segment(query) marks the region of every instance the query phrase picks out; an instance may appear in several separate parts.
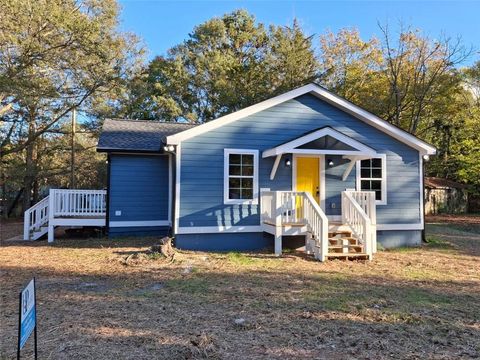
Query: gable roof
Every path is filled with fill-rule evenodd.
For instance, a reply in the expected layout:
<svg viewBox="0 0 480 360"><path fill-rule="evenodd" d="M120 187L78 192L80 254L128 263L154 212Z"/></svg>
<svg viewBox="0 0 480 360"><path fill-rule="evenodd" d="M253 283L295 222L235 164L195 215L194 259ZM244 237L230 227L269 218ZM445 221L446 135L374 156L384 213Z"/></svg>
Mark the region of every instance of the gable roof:
<svg viewBox="0 0 480 360"><path fill-rule="evenodd" d="M116 152L120 151L131 152L162 152L165 138L166 137L186 130L196 126L191 124L167 122L162 122L151 120L134 120L112 119L105 119L97 147L97 152Z"/></svg>
<svg viewBox="0 0 480 360"><path fill-rule="evenodd" d="M318 85L312 83L285 93L235 112L174 135L167 136L167 144L176 145L183 141L243 118L254 114L305 94L311 94L324 101L359 119L398 140L417 150L422 154L427 154L432 155L436 153L436 148L405 131L393 125L371 113L338 96Z"/></svg>
<svg viewBox="0 0 480 360"><path fill-rule="evenodd" d="M286 153L301 153L302 151L306 153L312 151L304 151L300 147L311 142L323 137L329 136L352 148L352 150L345 150L323 149L316 150L317 153L351 155L369 155L374 156L376 155L376 151L370 147L336 130L328 126L311 131L287 142L280 144L273 148L263 151L262 158L279 155Z"/></svg>

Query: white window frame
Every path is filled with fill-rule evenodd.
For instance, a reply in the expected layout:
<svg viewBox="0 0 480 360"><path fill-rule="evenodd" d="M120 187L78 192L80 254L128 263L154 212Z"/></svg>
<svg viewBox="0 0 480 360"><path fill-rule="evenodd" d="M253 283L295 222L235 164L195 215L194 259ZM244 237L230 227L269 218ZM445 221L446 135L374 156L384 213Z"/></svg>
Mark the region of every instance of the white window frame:
<svg viewBox="0 0 480 360"><path fill-rule="evenodd" d="M259 151L252 149L232 149L228 148L224 150L224 204L252 205L258 205L258 199L259 195L258 186L259 160ZM229 156L230 154L245 155L253 155L253 199L229 199Z"/></svg>
<svg viewBox="0 0 480 360"><path fill-rule="evenodd" d="M381 159L382 165L381 191L382 200L376 200L376 205L387 205L387 167L386 154L379 154L376 156L372 157L372 159ZM356 161L356 190L361 192L361 160ZM368 160L367 158L362 160Z"/></svg>

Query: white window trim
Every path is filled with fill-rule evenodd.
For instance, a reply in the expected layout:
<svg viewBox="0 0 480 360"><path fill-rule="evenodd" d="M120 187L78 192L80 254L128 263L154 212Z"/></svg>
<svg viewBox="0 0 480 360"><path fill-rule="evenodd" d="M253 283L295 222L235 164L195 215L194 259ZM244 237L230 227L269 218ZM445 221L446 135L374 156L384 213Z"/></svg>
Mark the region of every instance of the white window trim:
<svg viewBox="0 0 480 360"><path fill-rule="evenodd" d="M258 205L259 192L258 189L259 157L259 151L252 149L232 149L228 148L224 150L224 204L251 205ZM229 199L229 154L253 155L254 159L253 184L253 199Z"/></svg>
<svg viewBox="0 0 480 360"><path fill-rule="evenodd" d="M379 154L371 158L377 158L381 159L382 163L382 171L381 188L382 200L376 200L376 205L387 205L387 167L386 154ZM356 161L356 190L361 192L361 165L360 167L361 160Z"/></svg>

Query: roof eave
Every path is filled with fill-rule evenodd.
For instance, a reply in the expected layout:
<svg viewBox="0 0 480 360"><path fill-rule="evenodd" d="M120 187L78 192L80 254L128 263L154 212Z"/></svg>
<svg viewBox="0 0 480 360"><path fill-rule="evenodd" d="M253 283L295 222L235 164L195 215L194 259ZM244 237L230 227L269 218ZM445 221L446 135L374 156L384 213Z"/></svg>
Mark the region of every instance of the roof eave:
<svg viewBox="0 0 480 360"><path fill-rule="evenodd" d="M336 95L316 84L312 83L258 103L190 129L166 137L166 143L169 145L177 145L186 140L198 135L228 124L232 122L264 110L284 102L309 93L321 99L359 119L366 122L400 141L417 150L423 155L436 155L436 148L403 130L391 124L371 113Z"/></svg>

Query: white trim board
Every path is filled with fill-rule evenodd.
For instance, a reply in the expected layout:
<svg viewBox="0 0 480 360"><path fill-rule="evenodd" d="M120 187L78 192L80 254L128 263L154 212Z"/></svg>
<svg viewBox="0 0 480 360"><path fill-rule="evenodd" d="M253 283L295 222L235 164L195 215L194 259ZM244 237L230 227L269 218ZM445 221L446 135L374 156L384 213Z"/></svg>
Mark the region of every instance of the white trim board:
<svg viewBox="0 0 480 360"><path fill-rule="evenodd" d="M420 222L422 226L422 230L424 230L424 219L425 203L424 205L425 198L424 179L425 181L424 172L424 165L423 161L424 161L423 157L420 153L419 156L419 183L420 193L419 191L420 199Z"/></svg>
<svg viewBox="0 0 480 360"><path fill-rule="evenodd" d="M174 227L173 231L175 235L179 229L180 207L180 186L181 164L181 144L178 144L176 148L175 157L175 187L174 210Z"/></svg>
<svg viewBox="0 0 480 360"><path fill-rule="evenodd" d="M405 230L407 231L412 230L423 230L424 228L423 224L421 223L408 223L404 224L378 224L376 225L377 231L396 231Z"/></svg>
<svg viewBox="0 0 480 360"><path fill-rule="evenodd" d="M263 227L260 225L255 225L253 226L218 226L196 227L179 227L177 233L178 234L198 234L219 233L238 233L259 232L263 232Z"/></svg>
<svg viewBox="0 0 480 360"><path fill-rule="evenodd" d="M109 224L110 227L144 227L163 226L170 226L171 222L168 220L149 220L147 221L110 221Z"/></svg>
<svg viewBox="0 0 480 360"><path fill-rule="evenodd" d="M322 154L326 154L333 155L337 154L344 155L365 155L376 156L376 151L372 148L330 127L324 127L324 128L317 130L276 147L263 151L262 156L264 158L279 155L286 153L299 153ZM299 147L313 141L326 136L329 136L353 148L357 149L357 151L352 150L304 149L296 149Z"/></svg>
<svg viewBox="0 0 480 360"><path fill-rule="evenodd" d="M242 233L263 232L265 231L271 233L270 231L266 231L264 226L259 225L255 225L251 226L217 226L195 227L179 227L177 234L203 234L226 233ZM377 231L381 231L418 230L423 230L422 224L418 223L410 223L406 224L377 224Z"/></svg>
<svg viewBox="0 0 480 360"><path fill-rule="evenodd" d="M422 154L434 155L436 152L436 148L403 130L393 125L371 113L336 95L318 85L312 83L264 101L198 126L167 137L167 145L175 145L179 144L183 141L212 130L267 109L297 97L308 93L313 95L320 99L325 101L359 119L398 140L417 150Z"/></svg>

